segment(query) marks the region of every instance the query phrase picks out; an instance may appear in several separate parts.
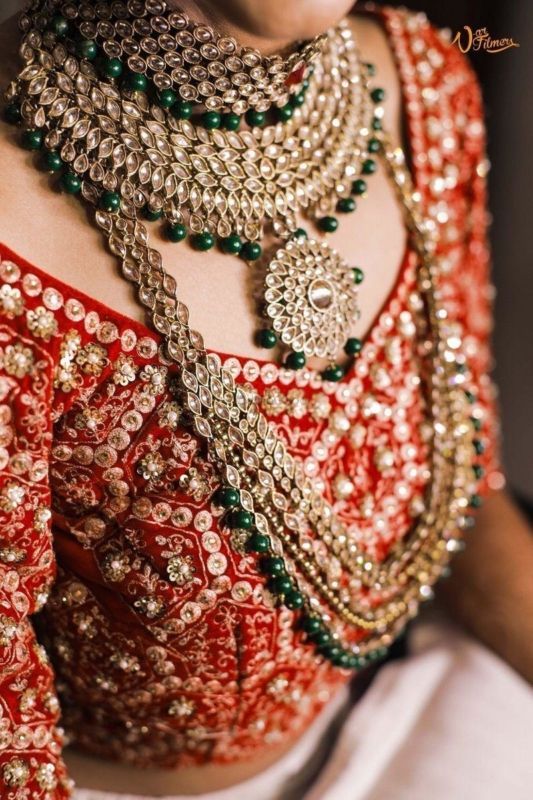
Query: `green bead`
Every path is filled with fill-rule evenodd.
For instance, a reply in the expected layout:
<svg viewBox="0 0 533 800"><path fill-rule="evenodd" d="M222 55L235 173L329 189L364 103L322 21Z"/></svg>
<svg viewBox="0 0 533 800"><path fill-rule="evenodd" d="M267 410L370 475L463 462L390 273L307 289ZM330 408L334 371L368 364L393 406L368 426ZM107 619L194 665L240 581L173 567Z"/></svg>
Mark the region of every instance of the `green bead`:
<svg viewBox="0 0 533 800"><path fill-rule="evenodd" d="M227 254L237 255L241 252L243 244L241 239L238 235L234 234L224 238L220 240L220 246L222 251Z"/></svg>
<svg viewBox="0 0 533 800"><path fill-rule="evenodd" d="M258 332L257 337L257 341L259 346L267 349L271 349L277 345L278 338L275 331L269 329L265 329Z"/></svg>
<svg viewBox="0 0 533 800"><path fill-rule="evenodd" d="M305 94L304 92L300 92L291 96L290 102L294 109L302 106L305 101Z"/></svg>
<svg viewBox="0 0 533 800"><path fill-rule="evenodd" d="M64 163L59 154L55 151L46 151L43 155L42 164L44 169L50 172L57 172L61 170L64 164Z"/></svg>
<svg viewBox="0 0 533 800"><path fill-rule="evenodd" d="M289 353L285 361L285 365L287 368L296 370L304 367L306 363L306 358L304 352L296 352L292 351L294 352Z"/></svg>
<svg viewBox="0 0 533 800"><path fill-rule="evenodd" d="M178 119L187 120L191 117L193 112L193 108L192 104L186 101L182 100L178 100L173 103L170 109L171 114Z"/></svg>
<svg viewBox="0 0 533 800"><path fill-rule="evenodd" d="M321 628L317 633L313 633L310 637L315 644L320 648L327 646L331 643L331 636L329 632Z"/></svg>
<svg viewBox="0 0 533 800"><path fill-rule="evenodd" d="M289 609L294 610L298 610L304 606L305 598L298 590L294 590L287 593L284 598L284 603Z"/></svg>
<svg viewBox="0 0 533 800"><path fill-rule="evenodd" d="M229 131L236 131L240 127L241 121L241 116L237 114L233 113L227 113L222 116L221 127Z"/></svg>
<svg viewBox="0 0 533 800"><path fill-rule="evenodd" d="M282 576L286 574L285 564L283 559L279 557L272 556L262 559L261 564L262 571L271 576L274 577Z"/></svg>
<svg viewBox="0 0 533 800"><path fill-rule="evenodd" d="M98 48L95 40L85 39L78 43L77 48L77 52L80 57L92 61L95 59L98 53Z"/></svg>
<svg viewBox="0 0 533 800"><path fill-rule="evenodd" d="M482 503L483 502L481 497L477 494L473 494L470 498L469 505L473 508L477 508L481 507Z"/></svg>
<svg viewBox="0 0 533 800"><path fill-rule="evenodd" d="M337 211L343 213L349 213L354 211L356 207L356 201L351 197L340 198L337 204Z"/></svg>
<svg viewBox="0 0 533 800"><path fill-rule="evenodd" d="M245 119L247 123L250 127L262 127L265 123L266 117L265 113L251 109L245 113Z"/></svg>
<svg viewBox="0 0 533 800"><path fill-rule="evenodd" d="M258 259L262 254L262 249L261 245L257 242L245 242L242 247L240 254L243 259L249 261L254 261Z"/></svg>
<svg viewBox="0 0 533 800"><path fill-rule="evenodd" d="M363 179L355 179L352 184L352 193L359 196L365 194L367 190L367 182Z"/></svg>
<svg viewBox="0 0 533 800"><path fill-rule="evenodd" d="M43 134L41 130L28 130L23 133L22 140L22 144L25 149L30 150L38 150L42 148L43 142Z"/></svg>
<svg viewBox="0 0 533 800"><path fill-rule="evenodd" d="M474 439L472 443L475 451L477 455L482 455L485 451L485 447L482 441L478 439Z"/></svg>
<svg viewBox="0 0 533 800"><path fill-rule="evenodd" d="M194 249L201 251L206 251L212 248L215 243L215 239L213 235L207 231L201 232L203 233L196 234L191 237L191 242Z"/></svg>
<svg viewBox="0 0 533 800"><path fill-rule="evenodd" d="M374 103L381 103L385 98L385 92L383 88L376 88L371 91L370 96Z"/></svg>
<svg viewBox="0 0 533 800"><path fill-rule="evenodd" d="M267 553L270 549L270 541L268 537L256 532L249 537L247 544L247 549L252 552L261 553Z"/></svg>
<svg viewBox="0 0 533 800"><path fill-rule="evenodd" d="M479 480L484 476L485 472L484 468L479 464L474 464L472 468L476 479Z"/></svg>
<svg viewBox="0 0 533 800"><path fill-rule="evenodd" d="M67 34L69 29L69 25L68 20L64 17L60 15L55 15L51 20L49 26L50 30L54 33L59 37L63 37Z"/></svg>
<svg viewBox="0 0 533 800"><path fill-rule="evenodd" d="M111 213L115 213L119 210L121 203L121 199L120 195L116 192L109 191L105 191L101 196L99 206L104 210Z"/></svg>
<svg viewBox="0 0 533 800"><path fill-rule="evenodd" d="M11 103L6 106L4 110L4 118L6 122L13 125L17 124L21 121L22 117L21 112L19 105L15 103Z"/></svg>
<svg viewBox="0 0 533 800"><path fill-rule="evenodd" d="M476 397L471 391L467 390L466 389L464 393L467 400L470 404L474 404L475 403L477 398Z"/></svg>
<svg viewBox="0 0 533 800"><path fill-rule="evenodd" d="M293 233L291 237L292 238L297 240L300 239L307 239L308 235L306 230L302 228L297 228Z"/></svg>
<svg viewBox="0 0 533 800"><path fill-rule="evenodd" d="M368 145L368 151L372 153L376 153L380 151L381 145L380 141L375 138L373 138L369 140Z"/></svg>
<svg viewBox="0 0 533 800"><path fill-rule="evenodd" d="M285 595L290 592L293 591L294 587L292 580L287 576L275 576L269 583L269 587L274 594Z"/></svg>
<svg viewBox="0 0 533 800"><path fill-rule="evenodd" d="M362 174L369 175L375 173L377 168L377 164L374 160L369 158L364 160L362 166Z"/></svg>
<svg viewBox="0 0 533 800"><path fill-rule="evenodd" d="M102 70L105 75L109 78L119 78L123 71L123 65L119 58L107 58L102 61Z"/></svg>
<svg viewBox="0 0 533 800"><path fill-rule="evenodd" d="M168 239L172 242L176 243L182 241L186 237L187 233L187 229L183 224L179 223L169 224L166 231Z"/></svg>
<svg viewBox="0 0 533 800"><path fill-rule="evenodd" d="M310 635L316 634L323 629L322 622L318 617L310 616L305 616L301 622L301 626L304 631L305 632Z"/></svg>
<svg viewBox="0 0 533 800"><path fill-rule="evenodd" d="M305 79L302 84L302 89L305 91L307 91L310 85L310 83L308 79Z"/></svg>
<svg viewBox="0 0 533 800"><path fill-rule="evenodd" d="M481 430L482 426L482 422L479 418L475 417L470 417L470 419L475 431L478 432Z"/></svg>
<svg viewBox="0 0 533 800"><path fill-rule="evenodd" d="M232 528L248 530L252 527L253 523L253 516L250 512L243 510L238 510L231 514L230 523Z"/></svg>
<svg viewBox="0 0 533 800"><path fill-rule="evenodd" d="M143 215L146 220L151 221L156 221L160 219L163 215L163 211L161 208L155 209L150 208L147 204L143 209Z"/></svg>
<svg viewBox="0 0 533 800"><path fill-rule="evenodd" d="M130 72L127 76L125 82L127 88L132 91L140 91L145 92L148 86L148 80L143 73L135 72Z"/></svg>
<svg viewBox="0 0 533 800"><path fill-rule="evenodd" d="M336 217L330 216L325 216L317 220L317 224L320 230L324 232L331 233L335 232L338 227L338 221Z"/></svg>
<svg viewBox="0 0 533 800"><path fill-rule="evenodd" d="M344 370L342 366L335 364L323 370L322 376L325 381L336 382L342 379L344 375Z"/></svg>
<svg viewBox="0 0 533 800"><path fill-rule="evenodd" d="M456 372L461 374L465 374L467 370L467 367L465 363L456 362L455 364L455 368Z"/></svg>
<svg viewBox="0 0 533 800"><path fill-rule="evenodd" d="M331 661L332 661L339 657L342 651L338 645L334 644L330 644L320 648L320 651L324 657Z"/></svg>
<svg viewBox="0 0 533 800"><path fill-rule="evenodd" d="M367 74L370 76L374 76L376 73L376 68L374 64L369 62L368 62L364 65L366 66Z"/></svg>
<svg viewBox="0 0 533 800"><path fill-rule="evenodd" d="M177 101L177 97L174 91L170 88L166 88L158 92L157 97L157 102L159 106L166 109L170 109Z"/></svg>
<svg viewBox="0 0 533 800"><path fill-rule="evenodd" d="M61 178L61 186L64 191L69 194L73 195L79 193L81 189L81 180L76 174L71 172L66 172Z"/></svg>
<svg viewBox="0 0 533 800"><path fill-rule="evenodd" d="M201 123L206 129L211 130L220 128L221 122L221 116L218 112L214 111L210 111L204 113L201 118Z"/></svg>
<svg viewBox="0 0 533 800"><path fill-rule="evenodd" d="M378 131L382 130L382 120L375 116L372 122L372 128L373 130Z"/></svg>
<svg viewBox="0 0 533 800"><path fill-rule="evenodd" d="M345 651L343 651L336 661L337 665L342 668L348 668L351 666L350 659L350 654Z"/></svg>
<svg viewBox="0 0 533 800"><path fill-rule="evenodd" d="M237 489L230 487L220 489L216 492L215 499L216 504L224 508L230 508L238 504L240 499L240 495Z"/></svg>
<svg viewBox="0 0 533 800"><path fill-rule="evenodd" d="M344 348L345 353L350 356L354 356L358 355L361 351L363 346L362 341L358 338L354 337L350 337L346 342Z"/></svg>
<svg viewBox="0 0 533 800"><path fill-rule="evenodd" d="M358 267L353 268L354 284L358 285L362 283L364 279L364 273L362 269Z"/></svg>
<svg viewBox="0 0 533 800"><path fill-rule="evenodd" d="M291 119L293 115L294 111L293 107L288 102L287 104L277 109L277 114L280 121L285 122Z"/></svg>

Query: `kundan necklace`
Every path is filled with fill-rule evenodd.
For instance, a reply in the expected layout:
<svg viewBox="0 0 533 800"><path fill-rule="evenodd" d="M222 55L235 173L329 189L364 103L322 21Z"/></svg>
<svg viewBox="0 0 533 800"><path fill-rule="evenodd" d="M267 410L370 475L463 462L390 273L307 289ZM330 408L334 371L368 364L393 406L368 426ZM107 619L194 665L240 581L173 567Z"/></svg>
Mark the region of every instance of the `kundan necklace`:
<svg viewBox="0 0 533 800"><path fill-rule="evenodd" d="M168 9L164 0L72 3L59 0L35 0L21 19L23 70L7 91L7 118L24 126L23 143L31 150L42 150L46 169L59 174L62 187L96 207L95 218L128 279L137 285L140 302L147 308L153 326L164 338L167 359L177 364L176 395L197 435L204 439L222 482L213 502L225 509L222 524L230 532L232 545L261 555L257 565L268 576L271 593L293 610L310 643L337 666L359 668L380 654L412 617L458 547L457 530L470 525L469 505L476 505L474 459L480 448L461 378L468 366L437 297L438 263L433 242L399 150L392 148L382 128L381 90L368 90L369 67L360 64L350 30L345 23L315 42L304 44L289 56L266 59ZM223 249L254 261L267 226L279 243L266 269L265 314L272 326L262 331L265 346L280 341L291 349L287 360L292 368L302 367L308 355L335 357L343 344L349 356L356 356L361 343L345 337L357 310L357 286L362 276L324 242L311 239L296 227L296 212L306 211L324 231L335 229L334 207L346 212L355 206L353 194L365 194L364 175L374 171L373 151L378 152L398 192L419 260L418 279L423 305L419 312L418 333L423 340L420 368L430 421L431 478L422 513L404 540L381 562L371 559L310 480L259 409L257 399L222 366L218 357L205 350L201 336L189 327L187 308L177 299L175 280L164 271L160 254L149 245L145 220L165 217L169 236L178 241L191 233L195 245L207 251L217 236ZM333 362L324 378L341 379L343 368ZM237 112L246 111L249 128L241 129ZM206 108L195 122L193 102Z"/></svg>

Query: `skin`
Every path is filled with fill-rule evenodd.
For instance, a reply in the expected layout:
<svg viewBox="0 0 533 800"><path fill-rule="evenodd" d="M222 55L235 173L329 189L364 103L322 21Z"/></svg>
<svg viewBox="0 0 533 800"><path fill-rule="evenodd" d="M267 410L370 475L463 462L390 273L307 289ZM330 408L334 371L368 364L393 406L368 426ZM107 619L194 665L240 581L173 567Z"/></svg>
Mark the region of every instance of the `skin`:
<svg viewBox="0 0 533 800"><path fill-rule="evenodd" d="M0 122L0 208L0 239L31 263L125 315L144 322L144 315L130 286L119 276L116 261L104 248L100 233L88 223L86 213L80 201L50 191L49 177L31 167L32 157L18 146L14 130ZM533 682L533 657L527 646L533 635L533 595L530 577L533 572L533 545L528 527L504 492L497 492L483 506L466 552L454 561L454 577L445 584L440 596L457 619L529 680ZM151 226L152 243L161 251L167 270L177 278L179 295L190 309L192 325L203 333L208 349L265 360L265 351L254 346L253 335L257 325L254 303L250 300L251 270L241 260L211 251L209 256L164 241ZM406 245L406 234L401 212L389 183L381 170L371 178L372 192L328 240L350 263L363 265L367 276L361 291L362 316L353 329L353 335L364 337L393 287ZM232 0L194 3L189 0L179 4L196 19L211 23L237 37L240 42L270 52L282 49L288 42L315 35L344 16L353 4L344 0L270 0L266 15L263 0ZM193 767L176 771L135 769L70 752L65 753L70 773L80 786L111 791L151 794L200 793L227 787L255 775L282 756L291 743L239 765ZM385 115L392 138L404 143L398 78L386 37L376 20L354 15L352 23L364 60L377 64L380 85L386 89ZM18 70L16 19L11 19L0 27L0 85ZM376 222L379 218L380 228L376 237Z"/></svg>

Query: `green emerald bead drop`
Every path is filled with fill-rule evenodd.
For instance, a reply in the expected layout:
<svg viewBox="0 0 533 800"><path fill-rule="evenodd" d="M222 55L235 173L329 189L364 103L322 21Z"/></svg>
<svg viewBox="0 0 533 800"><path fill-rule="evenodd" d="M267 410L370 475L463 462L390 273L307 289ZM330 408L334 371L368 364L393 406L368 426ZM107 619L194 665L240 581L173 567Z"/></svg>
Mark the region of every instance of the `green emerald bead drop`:
<svg viewBox="0 0 533 800"><path fill-rule="evenodd" d="M43 142L43 134L41 130L28 130L23 133L22 140L22 144L25 149L33 151L41 149Z"/></svg>
<svg viewBox="0 0 533 800"><path fill-rule="evenodd" d="M143 73L135 72L131 72L127 75L125 83L127 88L132 91L140 91L145 92L148 86L148 80Z"/></svg>
<svg viewBox="0 0 533 800"><path fill-rule="evenodd" d="M89 39L85 39L78 43L77 48L77 53L79 57L92 61L95 59L98 53L98 47L95 41Z"/></svg>
<svg viewBox="0 0 533 800"><path fill-rule="evenodd" d="M369 158L364 160L362 166L362 173L366 175L374 174L377 168L377 164L374 160Z"/></svg>
<svg viewBox="0 0 533 800"><path fill-rule="evenodd" d="M472 468L474 475L477 480L479 480L484 477L485 472L484 468L479 464L474 464Z"/></svg>
<svg viewBox="0 0 533 800"><path fill-rule="evenodd" d="M308 235L306 230L302 228L297 228L293 233L291 237L291 238L296 240L301 239L307 239Z"/></svg>
<svg viewBox="0 0 533 800"><path fill-rule="evenodd" d="M102 209L110 213L114 213L118 211L120 207L121 203L121 199L120 195L116 192L109 191L105 191L101 196L99 204Z"/></svg>
<svg viewBox="0 0 533 800"><path fill-rule="evenodd" d="M123 65L120 59L116 58L105 58L102 63L102 70L105 75L109 78L118 78L122 75L123 69Z"/></svg>
<svg viewBox="0 0 533 800"><path fill-rule="evenodd" d="M215 237L209 232L204 230L204 232L196 234L191 238L191 242L195 250L206 251L210 249L214 246L215 242Z"/></svg>
<svg viewBox="0 0 533 800"><path fill-rule="evenodd" d="M354 284L358 285L362 283L364 279L364 273L362 269L358 267L353 268Z"/></svg>
<svg viewBox="0 0 533 800"><path fill-rule="evenodd" d="M253 516L250 512L243 510L239 510L232 513L230 517L230 524L232 528L248 530L252 527L253 523Z"/></svg>
<svg viewBox="0 0 533 800"><path fill-rule="evenodd" d="M376 88L371 91L370 96L374 103L381 103L385 98L385 92L383 88Z"/></svg>
<svg viewBox="0 0 533 800"><path fill-rule="evenodd" d="M269 583L269 587L273 593L280 595L285 595L290 592L293 591L294 587L292 580L289 576L280 575L273 578Z"/></svg>
<svg viewBox="0 0 533 800"><path fill-rule="evenodd" d="M280 121L285 122L291 119L293 115L294 111L293 107L288 102L287 104L277 109L277 114Z"/></svg>
<svg viewBox="0 0 533 800"><path fill-rule="evenodd" d="M329 645L331 642L331 636L326 630L321 627L317 632L310 635L310 639L320 648Z"/></svg>
<svg viewBox="0 0 533 800"><path fill-rule="evenodd" d="M478 432L481 430L482 426L482 422L479 418L475 417L470 417L470 420L473 426L475 431Z"/></svg>
<svg viewBox="0 0 533 800"><path fill-rule="evenodd" d="M483 502L481 497L477 494L473 494L470 498L469 505L473 508L480 508Z"/></svg>
<svg viewBox="0 0 533 800"><path fill-rule="evenodd" d="M302 91L296 94L292 95L290 102L294 109L302 106L305 101L305 92Z"/></svg>
<svg viewBox="0 0 533 800"><path fill-rule="evenodd" d="M470 404L474 404L476 401L476 397L471 391L467 390L466 389L464 393L467 400Z"/></svg>
<svg viewBox="0 0 533 800"><path fill-rule="evenodd" d="M261 553L267 553L270 549L270 541L268 537L256 532L249 537L247 544L247 549L252 552Z"/></svg>
<svg viewBox="0 0 533 800"><path fill-rule="evenodd" d="M265 558L261 560L261 567L264 572L269 575L273 577L281 576L286 574L285 564L283 559L279 557L274 556L270 556Z"/></svg>
<svg viewBox="0 0 533 800"><path fill-rule="evenodd" d="M158 93L157 98L158 105L165 109L170 109L177 102L177 97L175 93L172 89L167 88L162 90Z"/></svg>
<svg viewBox="0 0 533 800"><path fill-rule="evenodd" d="M340 198L337 204L337 211L343 213L350 213L354 211L356 207L356 201L351 197Z"/></svg>
<svg viewBox="0 0 533 800"><path fill-rule="evenodd" d="M366 66L367 74L370 76L374 76L376 73L376 68L374 64L369 62L368 62L364 65Z"/></svg>
<svg viewBox="0 0 533 800"><path fill-rule="evenodd" d="M359 338L353 337L349 337L346 342L344 348L345 353L350 356L356 356L361 352L362 348L362 342Z"/></svg>
<svg viewBox="0 0 533 800"><path fill-rule="evenodd" d="M265 113L250 109L245 113L245 119L247 123L250 127L262 127L265 123L266 117Z"/></svg>
<svg viewBox="0 0 533 800"><path fill-rule="evenodd" d="M325 381L333 382L337 382L343 378L344 374L344 369L339 365L335 364L323 370L322 376Z"/></svg>
<svg viewBox="0 0 533 800"><path fill-rule="evenodd" d="M338 227L338 221L336 217L330 216L325 216L317 220L318 228L322 231L328 233L332 233L336 231Z"/></svg>
<svg viewBox="0 0 533 800"><path fill-rule="evenodd" d="M380 118L376 117L375 116L372 122L372 129L376 131L378 131L382 130L382 122Z"/></svg>
<svg viewBox="0 0 533 800"><path fill-rule="evenodd" d="M379 139L373 138L371 138L368 143L368 151L371 153L376 153L380 151L381 145Z"/></svg>
<svg viewBox="0 0 533 800"><path fill-rule="evenodd" d="M485 447L482 441L478 439L474 439L472 443L475 451L477 455L483 455L485 451Z"/></svg>
<svg viewBox="0 0 533 800"><path fill-rule="evenodd" d="M224 508L230 508L238 504L240 499L240 495L237 489L230 487L219 489L215 496L215 500L216 504Z"/></svg>
<svg viewBox="0 0 533 800"><path fill-rule="evenodd" d="M306 363L306 355L302 352L296 352L292 351L294 352L289 353L286 359L285 364L287 368L296 370L304 367Z"/></svg>
<svg viewBox="0 0 533 800"><path fill-rule="evenodd" d="M257 337L257 342L260 347L267 349L271 349L276 346L278 339L277 335L274 330L266 329L258 332Z"/></svg>
<svg viewBox="0 0 533 800"><path fill-rule="evenodd" d="M240 254L243 259L249 261L254 261L258 259L262 254L262 249L261 245L257 242L245 242L242 247Z"/></svg>
<svg viewBox="0 0 533 800"><path fill-rule="evenodd" d="M64 17L60 15L56 15L51 19L49 29L59 37L65 37L69 30L69 25L68 20Z"/></svg>
<svg viewBox="0 0 533 800"><path fill-rule="evenodd" d="M178 119L187 120L191 117L193 112L193 108L192 104L186 101L182 100L178 100L171 105L170 111L173 116Z"/></svg>
<svg viewBox="0 0 533 800"><path fill-rule="evenodd" d="M221 123L221 127L226 130L231 131L236 131L240 127L241 121L241 116L237 114L233 113L227 113L222 116Z"/></svg>
<svg viewBox="0 0 533 800"><path fill-rule="evenodd" d="M143 215L146 220L151 221L156 221L160 219L163 215L163 209L153 209L146 205L143 210Z"/></svg>
<svg viewBox="0 0 533 800"><path fill-rule="evenodd" d="M243 244L241 239L237 234L233 234L220 240L220 246L222 251L227 254L237 255L241 252Z"/></svg>
<svg viewBox="0 0 533 800"><path fill-rule="evenodd" d="M11 103L6 106L4 110L4 118L7 123L14 125L18 124L22 118L21 111L19 105L15 103Z"/></svg>
<svg viewBox="0 0 533 800"><path fill-rule="evenodd" d="M71 172L66 172L61 178L61 187L66 193L74 195L80 192L82 183L80 178L76 174Z"/></svg>
<svg viewBox="0 0 533 800"><path fill-rule="evenodd" d="M322 621L317 617L309 616L305 616L301 622L301 628L309 635L316 634L323 629Z"/></svg>
<svg viewBox="0 0 533 800"><path fill-rule="evenodd" d="M367 184L365 180L361 179L355 179L352 184L352 193L359 196L365 194L367 190Z"/></svg>
<svg viewBox="0 0 533 800"><path fill-rule="evenodd" d="M169 224L167 227L167 237L170 241L175 243L180 242L185 238L187 234L187 230L184 224L178 223L173 224Z"/></svg>
<svg viewBox="0 0 533 800"><path fill-rule="evenodd" d="M43 167L46 171L53 172L57 172L61 170L64 164L62 159L59 154L55 151L48 151L43 154L43 159L42 163Z"/></svg>
<svg viewBox="0 0 533 800"><path fill-rule="evenodd" d="M284 603L289 609L293 610L297 610L303 607L305 600L303 595L297 590L293 590L286 593L284 599Z"/></svg>
<svg viewBox="0 0 533 800"><path fill-rule="evenodd" d="M201 122L204 127L209 130L220 129L222 117L218 112L214 111L210 111L204 113L201 118Z"/></svg>

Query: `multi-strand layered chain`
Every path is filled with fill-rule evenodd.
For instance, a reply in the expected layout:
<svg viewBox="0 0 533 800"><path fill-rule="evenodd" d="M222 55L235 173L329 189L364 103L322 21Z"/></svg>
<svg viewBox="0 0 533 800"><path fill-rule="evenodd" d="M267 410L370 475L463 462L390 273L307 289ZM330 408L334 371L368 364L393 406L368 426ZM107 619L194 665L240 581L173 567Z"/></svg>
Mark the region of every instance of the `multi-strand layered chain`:
<svg viewBox="0 0 533 800"><path fill-rule="evenodd" d="M220 473L222 486L215 499L225 510L223 521L236 548L256 552L273 594L295 612L308 638L333 664L357 668L382 652L426 597L458 545L457 530L469 524L468 506L473 503L472 462L478 442L469 412L469 400L458 377L466 369L461 347L438 297L439 270L433 242L400 150L393 149L376 120L350 31L345 25L329 33L303 100L288 120L239 131L212 129L175 116L142 89L123 88L108 69L114 50L97 69L85 44L68 40L69 26L78 19L73 9L104 9L109 18L120 9L120 26L113 29L124 38L155 8L165 11L163 2L63 4L37 1L22 19L24 68L8 91L11 118L24 121L26 146L43 151L48 170L60 173L63 187L96 206L95 219L121 263L124 277L135 284L154 328L164 336L168 358L178 364L176 393ZM418 283L423 302L418 320L421 372L428 415L431 474L423 511L407 536L380 562L368 557L357 538L334 513L258 407L257 399L204 347L202 337L189 327L188 309L177 299L175 280L164 270L160 253L149 245L145 218L167 217L172 228L183 225L183 213L196 236L206 235L206 218L223 240L244 234L253 245L268 221L283 243L267 268L265 297L274 330L294 353L335 356L358 309L354 289L360 278L326 243L309 239L296 231L296 213L311 207L329 213L332 204L351 199L371 129L385 167L396 187L419 260ZM78 31L119 47L110 29L85 18ZM156 61L146 62L156 77ZM64 17L54 14L60 4ZM319 327L329 317L331 326Z"/></svg>

